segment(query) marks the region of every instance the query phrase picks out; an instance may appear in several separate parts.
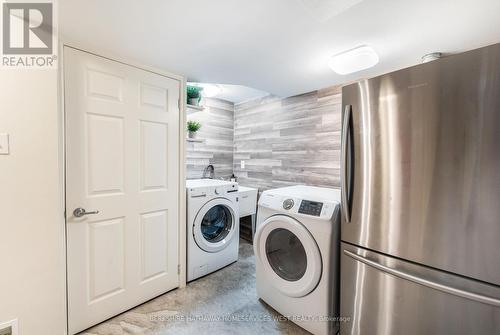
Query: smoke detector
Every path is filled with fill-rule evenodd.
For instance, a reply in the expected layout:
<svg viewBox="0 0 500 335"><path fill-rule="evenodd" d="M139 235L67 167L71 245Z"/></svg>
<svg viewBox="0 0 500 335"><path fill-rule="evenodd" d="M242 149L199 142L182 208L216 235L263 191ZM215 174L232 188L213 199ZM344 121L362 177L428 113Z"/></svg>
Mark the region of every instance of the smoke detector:
<svg viewBox="0 0 500 335"><path fill-rule="evenodd" d="M423 64L424 63L425 63L433 61L441 58L442 57L442 53L440 52L435 52L424 55L421 59Z"/></svg>

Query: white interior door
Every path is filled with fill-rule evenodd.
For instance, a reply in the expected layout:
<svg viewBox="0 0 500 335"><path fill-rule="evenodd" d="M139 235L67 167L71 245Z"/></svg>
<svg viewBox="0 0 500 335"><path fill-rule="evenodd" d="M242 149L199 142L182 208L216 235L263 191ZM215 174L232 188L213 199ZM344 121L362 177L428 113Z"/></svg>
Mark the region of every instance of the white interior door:
<svg viewBox="0 0 500 335"><path fill-rule="evenodd" d="M68 312L70 334L78 332L165 292L179 286L178 264L179 190L179 107L180 81L71 48L64 47L64 72L66 131L66 184ZM76 217L73 211L78 208L100 212Z"/></svg>

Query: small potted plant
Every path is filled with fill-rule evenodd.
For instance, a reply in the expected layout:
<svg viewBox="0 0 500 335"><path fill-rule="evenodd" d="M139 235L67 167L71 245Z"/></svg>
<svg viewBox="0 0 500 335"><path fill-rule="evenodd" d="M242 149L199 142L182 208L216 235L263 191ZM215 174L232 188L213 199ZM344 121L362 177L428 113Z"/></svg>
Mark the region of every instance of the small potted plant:
<svg viewBox="0 0 500 335"><path fill-rule="evenodd" d="M201 124L199 122L193 121L188 121L187 124L188 137L191 139L195 139L196 137L197 131L201 128Z"/></svg>
<svg viewBox="0 0 500 335"><path fill-rule="evenodd" d="M187 103L190 105L199 106L199 105L201 98L201 92L203 89L202 87L194 86L187 86Z"/></svg>

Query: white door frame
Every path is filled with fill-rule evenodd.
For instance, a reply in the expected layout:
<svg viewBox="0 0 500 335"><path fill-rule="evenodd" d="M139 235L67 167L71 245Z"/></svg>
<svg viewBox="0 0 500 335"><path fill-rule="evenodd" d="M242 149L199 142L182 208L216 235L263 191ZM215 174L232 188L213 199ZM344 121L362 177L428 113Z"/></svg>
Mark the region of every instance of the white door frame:
<svg viewBox="0 0 500 335"><path fill-rule="evenodd" d="M178 244L179 248L178 252L179 258L179 288L185 287L187 278L186 259L186 191L185 183L186 169L185 165L186 119L186 80L184 76L178 75L156 68L144 65L106 52L102 52L65 39L61 37L59 39L58 67L59 75L58 90L60 133L60 163L62 173L60 177L60 181L62 186L62 208L66 209L66 170L65 165L66 161L65 142L65 121L64 80L64 47L69 47L130 66L140 69L158 74L178 81L180 89L179 96L179 157L179 211ZM67 285L67 266L64 271L66 287L66 333L68 333ZM65 248L65 257L67 260L66 231L66 215L63 213Z"/></svg>

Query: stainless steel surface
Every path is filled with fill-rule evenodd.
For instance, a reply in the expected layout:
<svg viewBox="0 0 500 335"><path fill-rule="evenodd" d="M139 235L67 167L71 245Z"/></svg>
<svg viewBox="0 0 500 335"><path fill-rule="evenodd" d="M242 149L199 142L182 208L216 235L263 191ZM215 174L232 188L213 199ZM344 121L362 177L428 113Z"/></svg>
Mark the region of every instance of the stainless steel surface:
<svg viewBox="0 0 500 335"><path fill-rule="evenodd" d="M496 300L500 299L500 288L496 286L433 269L342 243L341 268L341 317L350 317L350 322L340 322L341 334L400 335L442 334L467 335L488 335L500 333L500 308L455 294L457 290L476 296L492 297ZM422 284L431 282L453 291L453 294ZM358 255L360 260L352 257L347 253ZM418 278L422 283L418 283L410 278ZM401 274L405 274L406 278L402 278ZM361 260L368 260L370 264ZM387 269L393 273L388 273Z"/></svg>
<svg viewBox="0 0 500 335"><path fill-rule="evenodd" d="M356 260L372 267L380 271L382 271L397 277L417 283L446 293L451 294L493 306L500 307L500 296L497 298L483 295L455 288L429 279L423 278L419 275L415 275L389 267L347 250L343 250L344 254Z"/></svg>
<svg viewBox="0 0 500 335"><path fill-rule="evenodd" d="M348 195L348 181L350 177L348 174L348 158L353 156L348 154L348 139L350 132L349 128L351 116L351 105L346 105L344 109L343 119L342 134L342 138L341 169L341 184L342 212L344 219L346 223L350 222L350 217Z"/></svg>
<svg viewBox="0 0 500 335"><path fill-rule="evenodd" d="M87 212L84 208L78 207L80 208L76 208L73 212L73 215L78 218L83 216L88 215L98 214L99 212L100 211L95 211Z"/></svg>
<svg viewBox="0 0 500 335"><path fill-rule="evenodd" d="M341 234L343 241L425 265L494 284L500 285L500 173L500 44L438 60L344 87L343 106L352 105L352 130L354 150L354 181L350 224L343 216ZM354 283L369 280L359 273L348 271ZM426 299L435 300L425 294L425 298L415 296L422 306L429 306ZM454 309L451 298L442 299L451 304L445 308ZM380 302L393 298L380 296ZM488 309L490 316L498 312ZM361 298L364 293L359 291L357 298ZM359 265L365 272L368 267ZM372 297L378 293L366 293ZM475 310L466 310L475 315ZM411 313L428 313L415 311Z"/></svg>

